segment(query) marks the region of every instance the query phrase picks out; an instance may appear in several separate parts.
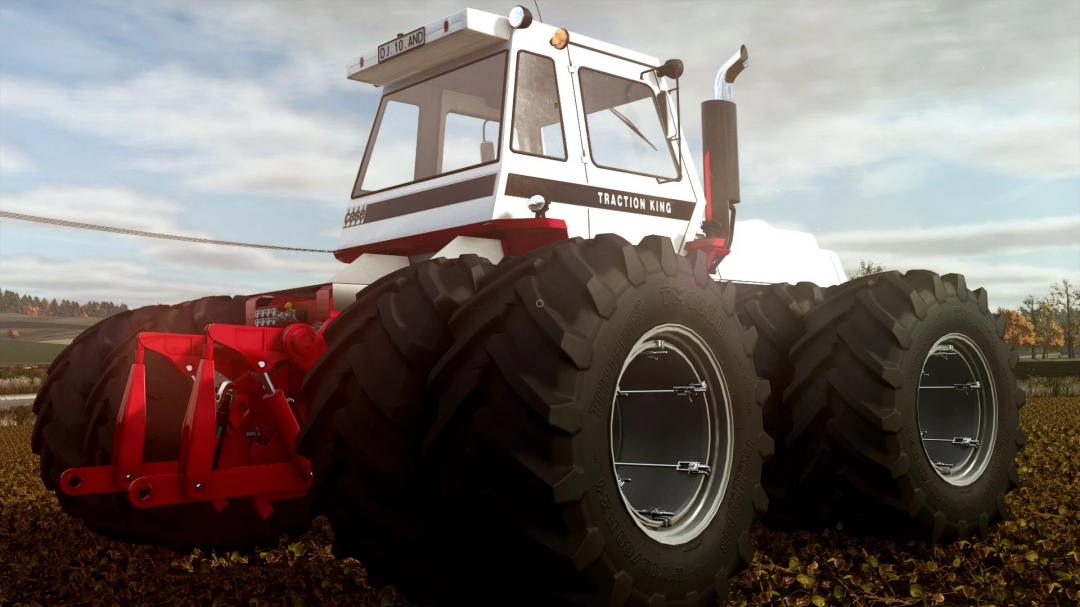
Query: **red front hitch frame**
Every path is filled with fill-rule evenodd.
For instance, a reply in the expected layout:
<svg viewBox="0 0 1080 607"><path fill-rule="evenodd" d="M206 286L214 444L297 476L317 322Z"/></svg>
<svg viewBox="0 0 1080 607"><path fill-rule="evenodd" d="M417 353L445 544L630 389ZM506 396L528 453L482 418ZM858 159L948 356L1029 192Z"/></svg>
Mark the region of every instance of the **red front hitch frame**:
<svg viewBox="0 0 1080 607"><path fill-rule="evenodd" d="M321 335L308 324L298 323L283 328L209 324L203 336L144 332L137 337L137 350L116 420L111 465L72 468L61 474L61 489L71 496L125 491L132 506L144 508L209 500L219 512L231 498L250 498L263 520L273 512L270 501L304 496L312 481L310 462L295 452L295 440L309 408L299 389L303 376L327 347ZM179 372L194 379L181 432L179 457L177 461L143 462L147 410L145 354L146 349L165 356Z"/></svg>

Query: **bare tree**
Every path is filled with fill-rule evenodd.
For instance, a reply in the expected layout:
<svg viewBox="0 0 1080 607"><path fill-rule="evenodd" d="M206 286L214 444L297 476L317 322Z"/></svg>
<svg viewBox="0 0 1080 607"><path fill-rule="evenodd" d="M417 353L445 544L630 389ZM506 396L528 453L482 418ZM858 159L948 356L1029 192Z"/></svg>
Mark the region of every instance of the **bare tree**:
<svg viewBox="0 0 1080 607"><path fill-rule="evenodd" d="M1035 330L1038 331L1038 316L1036 312L1037 310L1038 302L1034 296L1030 295L1023 300L1021 308L1028 320L1035 326ZM1031 346L1031 359L1035 361L1036 355L1036 346L1034 341Z"/></svg>
<svg viewBox="0 0 1080 607"><path fill-rule="evenodd" d="M1042 358L1046 360L1048 349L1055 348L1059 349L1064 345L1063 331L1056 321L1056 312L1049 298L1039 300L1039 306L1036 311L1036 318L1033 323L1035 328L1035 343L1043 349Z"/></svg>
<svg viewBox="0 0 1080 607"><path fill-rule="evenodd" d="M1062 279L1060 284L1051 285L1050 300L1058 309L1061 314L1063 322L1061 323L1064 330L1064 341L1068 357L1074 358L1074 335L1072 329L1074 325L1074 319L1080 317L1080 309L1077 309L1078 299L1078 293L1076 287L1067 279Z"/></svg>
<svg viewBox="0 0 1080 607"><path fill-rule="evenodd" d="M871 260L860 259L860 263L859 268L852 277L853 278L868 276L875 274L881 273L886 271L885 266L875 263Z"/></svg>

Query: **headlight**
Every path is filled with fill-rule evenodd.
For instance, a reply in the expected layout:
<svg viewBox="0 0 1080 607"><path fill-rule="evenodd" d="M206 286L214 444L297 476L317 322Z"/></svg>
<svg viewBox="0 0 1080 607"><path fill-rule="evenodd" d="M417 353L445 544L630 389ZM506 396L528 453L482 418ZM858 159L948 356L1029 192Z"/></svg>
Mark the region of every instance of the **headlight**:
<svg viewBox="0 0 1080 607"><path fill-rule="evenodd" d="M528 208L539 217L544 217L549 206L549 204L543 196L539 195L533 195L528 202Z"/></svg>

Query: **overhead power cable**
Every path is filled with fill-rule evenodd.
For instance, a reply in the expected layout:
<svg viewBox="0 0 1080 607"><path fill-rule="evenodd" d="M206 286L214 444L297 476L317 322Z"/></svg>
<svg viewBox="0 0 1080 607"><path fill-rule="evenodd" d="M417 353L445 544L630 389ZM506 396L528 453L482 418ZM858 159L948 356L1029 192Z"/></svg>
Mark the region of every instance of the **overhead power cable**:
<svg viewBox="0 0 1080 607"><path fill-rule="evenodd" d="M169 240L207 244L271 250L319 253L335 253L331 250L313 249L235 242L166 234L134 230L35 216L4 211L0 211L0 218L12 219L59 226L136 236Z"/></svg>

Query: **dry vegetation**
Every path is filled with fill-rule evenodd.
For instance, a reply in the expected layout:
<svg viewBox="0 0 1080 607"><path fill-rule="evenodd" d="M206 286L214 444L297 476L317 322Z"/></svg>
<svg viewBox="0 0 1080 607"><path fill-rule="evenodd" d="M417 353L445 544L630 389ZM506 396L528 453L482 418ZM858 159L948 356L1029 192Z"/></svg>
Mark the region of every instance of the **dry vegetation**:
<svg viewBox="0 0 1080 607"><path fill-rule="evenodd" d="M38 365L0 365L0 395L36 394L47 377L47 365L40 364Z"/></svg>
<svg viewBox="0 0 1080 607"><path fill-rule="evenodd" d="M756 552L754 565L734 580L732 605L1007 605L1076 605L1080 597L1080 431L1080 397L1034 397L1022 411L1022 423L1030 439L1019 459L1021 488L1007 497L1011 518L993 529L989 538L940 546L853 538L839 529L792 533L775 532L756 525L753 535ZM332 533L321 518L312 532L297 540L283 539L277 547L246 553L179 555L159 548L133 547L100 538L63 513L37 477L37 458L29 451L30 426L0 427L0 593L0 604L75 604L298 605L327 604L379 606L406 605L391 588L371 589L361 564L351 559L336 561L328 554Z"/></svg>

